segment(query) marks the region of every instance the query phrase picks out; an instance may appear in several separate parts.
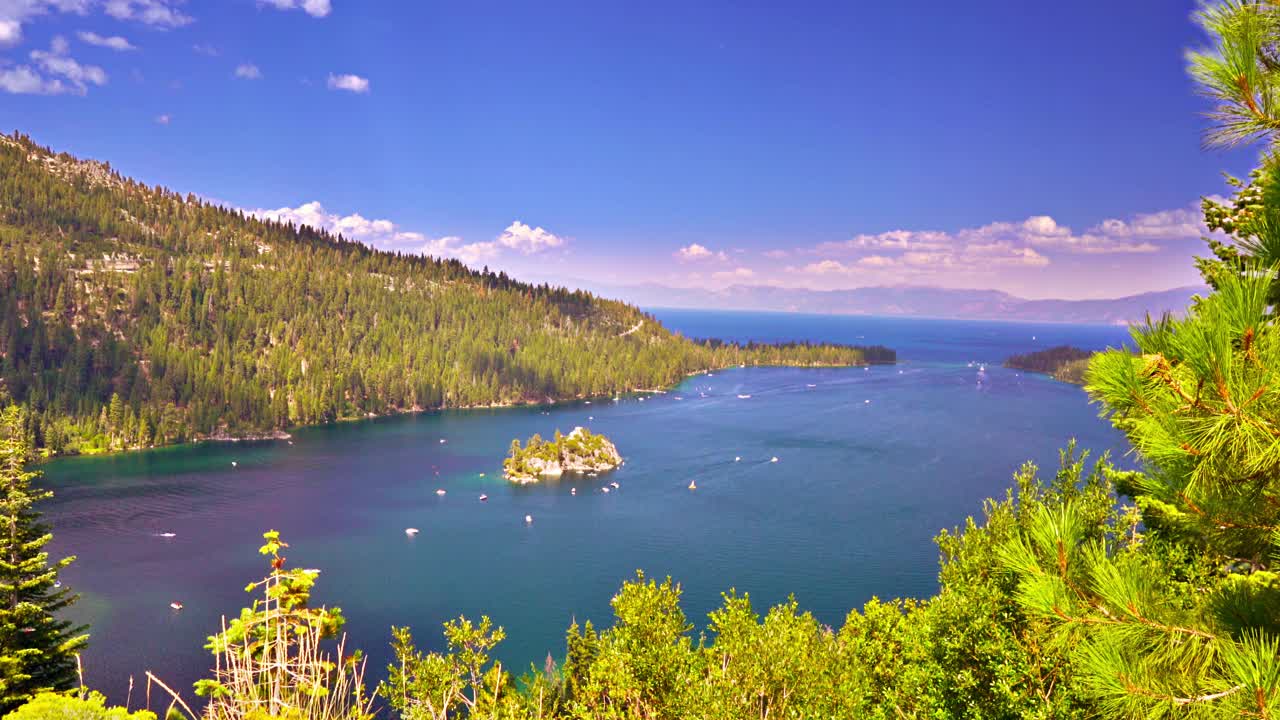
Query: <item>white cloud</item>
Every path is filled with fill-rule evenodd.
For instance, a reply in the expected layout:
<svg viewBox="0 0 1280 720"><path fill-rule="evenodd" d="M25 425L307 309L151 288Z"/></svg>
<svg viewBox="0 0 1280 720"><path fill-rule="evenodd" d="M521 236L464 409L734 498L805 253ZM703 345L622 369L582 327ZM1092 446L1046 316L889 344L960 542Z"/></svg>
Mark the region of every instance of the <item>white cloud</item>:
<svg viewBox="0 0 1280 720"><path fill-rule="evenodd" d="M234 73L237 78L252 80L257 80L262 78L263 76L259 68L255 65L251 63L245 63L237 66Z"/></svg>
<svg viewBox="0 0 1280 720"><path fill-rule="evenodd" d="M70 91L60 80L45 78L26 65L8 68L0 68L0 90L13 94L33 94L52 95L65 93Z"/></svg>
<svg viewBox="0 0 1280 720"><path fill-rule="evenodd" d="M347 74L339 75L329 74L327 83L329 89L336 90L342 90L360 94L368 93L370 89L370 83L368 79L352 74Z"/></svg>
<svg viewBox="0 0 1280 720"><path fill-rule="evenodd" d="M824 257L821 261L786 269L790 273L811 276L853 276L874 281L911 281L952 272L970 276L989 274L1003 268L1044 268L1056 258L1072 255L1147 254L1159 252L1166 243L1190 240L1209 234L1196 206L1133 215L1125 219L1109 218L1078 232L1048 215L1034 215L1019 221L1002 221L952 231L934 230L895 230L874 234L858 234L845 241L823 243L802 251Z"/></svg>
<svg viewBox="0 0 1280 720"><path fill-rule="evenodd" d="M763 252L763 255L768 258L773 259L785 259L791 255L790 251L782 249L774 249Z"/></svg>
<svg viewBox="0 0 1280 720"><path fill-rule="evenodd" d="M722 251L717 252L713 251L698 243L694 243L681 248L675 253L676 257L682 261L694 261L710 259L714 258L723 261L727 260L728 256Z"/></svg>
<svg viewBox="0 0 1280 720"><path fill-rule="evenodd" d="M171 116L167 114L162 114L155 117L155 122L160 125L166 126L171 123Z"/></svg>
<svg viewBox="0 0 1280 720"><path fill-rule="evenodd" d="M566 241L562 238L540 227L533 228L517 220L511 223L496 240L501 246L527 254L536 253L545 250L563 246Z"/></svg>
<svg viewBox="0 0 1280 720"><path fill-rule="evenodd" d="M711 279L719 281L727 281L748 280L754 278L756 274L752 269L744 267L739 267L732 270L711 273Z"/></svg>
<svg viewBox="0 0 1280 720"><path fill-rule="evenodd" d="M0 18L0 47L4 47L16 45L22 41L22 24L16 19L11 19Z"/></svg>
<svg viewBox="0 0 1280 720"><path fill-rule="evenodd" d="M301 9L312 17L323 18L330 14L332 8L330 0L260 0L261 4L268 5L282 10Z"/></svg>
<svg viewBox="0 0 1280 720"><path fill-rule="evenodd" d="M54 36L49 50L33 50L29 55L36 68L24 65L0 69L0 90L14 94L42 94L47 95L70 94L85 95L89 85L101 86L107 83L107 75L101 67L82 64L69 56L69 44L63 36Z"/></svg>
<svg viewBox="0 0 1280 720"><path fill-rule="evenodd" d="M264 219L322 229L374 247L420 253L438 257L452 257L470 265L477 265L500 257L504 252L513 251L530 254L564 246L568 241L541 228L533 228L518 221L512 223L503 233L493 240L468 243L458 236L430 237L420 232L406 230L392 220L367 218L358 213L342 215L328 211L319 201L313 201L291 208L246 210L248 214Z"/></svg>
<svg viewBox="0 0 1280 720"><path fill-rule="evenodd" d="M0 47L13 46L21 42L23 37L23 26L34 19L56 13L63 13L85 16L99 10L116 19L135 21L161 28L179 27L194 21L178 9L186 0L0 0ZM128 41L120 37L104 37L91 33L81 33L81 38L90 43L118 50L134 49ZM40 85L45 86L53 84L48 78L40 78ZM9 70L7 74L16 75L17 70Z"/></svg>
<svg viewBox="0 0 1280 720"><path fill-rule="evenodd" d="M294 208L281 208L273 210L253 210L249 213L260 218L292 223L329 231L373 246L384 247L391 245L421 244L428 239L421 233L405 231L390 220L371 220L357 213L344 216L328 212L320 202L312 201Z"/></svg>
<svg viewBox="0 0 1280 720"><path fill-rule="evenodd" d="M495 259L502 253L502 247L495 241L490 241L471 243L464 243L461 238L454 236L448 236L427 241L419 250L424 254L439 257L451 257L456 258L468 265L475 265Z"/></svg>
<svg viewBox="0 0 1280 720"><path fill-rule="evenodd" d="M126 51L137 50L136 46L132 45L129 40L121 36L103 36L91 31L81 31L77 34L81 41L95 46L102 47L118 51Z"/></svg>
<svg viewBox="0 0 1280 720"><path fill-rule="evenodd" d="M181 0L106 0L104 7L105 13L119 20L131 20L162 28L172 28L184 26L195 20L177 9L177 5L181 4Z"/></svg>

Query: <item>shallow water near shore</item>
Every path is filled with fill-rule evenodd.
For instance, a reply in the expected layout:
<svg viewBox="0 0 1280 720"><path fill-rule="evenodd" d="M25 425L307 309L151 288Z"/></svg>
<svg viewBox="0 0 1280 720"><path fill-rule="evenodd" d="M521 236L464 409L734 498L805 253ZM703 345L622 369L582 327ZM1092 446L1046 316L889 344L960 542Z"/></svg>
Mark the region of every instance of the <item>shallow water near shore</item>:
<svg viewBox="0 0 1280 720"><path fill-rule="evenodd" d="M574 620L609 624L609 599L636 570L681 581L687 615L699 629L728 588L749 592L759 609L795 594L802 607L833 626L872 596L927 596L936 590L937 554L930 538L981 510L982 498L1003 494L1013 471L1027 459L1053 469L1059 449L1074 435L1083 447L1123 455L1124 439L1098 417L1080 388L997 366L1006 355L1067 343L1094 349L1125 342L1126 330L1112 327L657 310L658 319L689 336L764 341L803 340L882 344L898 350L899 365L844 369L733 369L689 378L670 393L547 407L433 413L301 429L290 442L213 443L111 457L64 459L43 467L56 498L45 507L55 533L53 552L80 556L63 579L85 596L73 613L93 625L85 681L122 702L129 678L150 670L184 691L211 665L203 641L250 599L242 589L267 569L257 550L263 530L279 529L289 543L289 565L322 568L315 601L344 608L350 645L367 651L374 680L385 675L391 624L412 626L422 646L440 647L440 622L459 615L489 615L509 633L498 654L517 671L563 651L564 630ZM627 460L625 467L602 476L520 486L501 480L501 461L512 439L582 425L610 436Z"/></svg>

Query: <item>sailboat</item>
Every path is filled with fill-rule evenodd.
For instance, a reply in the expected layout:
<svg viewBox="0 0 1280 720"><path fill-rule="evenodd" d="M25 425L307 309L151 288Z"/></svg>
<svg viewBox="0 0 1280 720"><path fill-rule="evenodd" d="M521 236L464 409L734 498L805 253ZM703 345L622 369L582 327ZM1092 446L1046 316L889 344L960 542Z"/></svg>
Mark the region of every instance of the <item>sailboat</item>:
<svg viewBox="0 0 1280 720"><path fill-rule="evenodd" d="M697 488L696 481L692 480L691 481L688 487L689 490L696 490Z"/></svg>

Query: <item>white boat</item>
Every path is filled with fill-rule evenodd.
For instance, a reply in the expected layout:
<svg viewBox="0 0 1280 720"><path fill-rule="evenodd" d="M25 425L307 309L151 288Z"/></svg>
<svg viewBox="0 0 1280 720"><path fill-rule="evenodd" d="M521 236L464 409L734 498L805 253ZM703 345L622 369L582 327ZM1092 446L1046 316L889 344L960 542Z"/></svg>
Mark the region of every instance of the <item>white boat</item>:
<svg viewBox="0 0 1280 720"><path fill-rule="evenodd" d="M175 601L170 603L170 607L175 610L182 610L184 607L183 603Z"/></svg>
<svg viewBox="0 0 1280 720"><path fill-rule="evenodd" d="M807 387L810 388L815 388L816 386L816 384L807 384Z"/></svg>
<svg viewBox="0 0 1280 720"><path fill-rule="evenodd" d="M771 463L775 463L779 462L779 458L777 456L773 456L770 461Z"/></svg>
<svg viewBox="0 0 1280 720"><path fill-rule="evenodd" d="M750 399L752 396L749 394L739 394L736 396L740 399Z"/></svg>
<svg viewBox="0 0 1280 720"><path fill-rule="evenodd" d="M740 456L735 456L734 461L735 462L740 462L741 460Z"/></svg>
<svg viewBox="0 0 1280 720"><path fill-rule="evenodd" d="M483 502L488 500L488 498L487 494L482 494L479 496L479 500Z"/></svg>
<svg viewBox="0 0 1280 720"><path fill-rule="evenodd" d="M691 480L691 481L688 487L689 490L697 490L696 481Z"/></svg>
<svg viewBox="0 0 1280 720"><path fill-rule="evenodd" d="M594 417L589 415L588 420L594 420Z"/></svg>
<svg viewBox="0 0 1280 720"><path fill-rule="evenodd" d="M619 488L620 486L618 482L615 481L610 483L611 487L615 489Z"/></svg>
<svg viewBox="0 0 1280 720"><path fill-rule="evenodd" d="M486 477L486 475L485 473L481 473L480 472L479 477L482 477L480 478Z"/></svg>
<svg viewBox="0 0 1280 720"><path fill-rule="evenodd" d="M231 464L233 467L237 467L237 465L238 465L236 461L232 461Z"/></svg>
<svg viewBox="0 0 1280 720"><path fill-rule="evenodd" d="M607 494L608 493L610 492L610 488L606 487L602 488L601 487L602 492Z"/></svg>
<svg viewBox="0 0 1280 720"><path fill-rule="evenodd" d="M526 524L530 524L534 521L531 515L526 515L524 519Z"/></svg>
<svg viewBox="0 0 1280 720"><path fill-rule="evenodd" d="M420 531L416 528L411 527L404 530L405 534L410 537L416 536Z"/></svg>
<svg viewBox="0 0 1280 720"><path fill-rule="evenodd" d="M166 538L171 538L176 537L176 533L172 532L160 532L162 533L157 533L157 537Z"/></svg>
<svg viewBox="0 0 1280 720"><path fill-rule="evenodd" d="M444 444L448 441L446 439L442 438L439 441L440 444Z"/></svg>
<svg viewBox="0 0 1280 720"><path fill-rule="evenodd" d="M444 489L437 489L436 491L436 495L438 496L442 496L446 495L446 490Z"/></svg>
<svg viewBox="0 0 1280 720"><path fill-rule="evenodd" d="M571 495L576 495L576 488L571 488Z"/></svg>

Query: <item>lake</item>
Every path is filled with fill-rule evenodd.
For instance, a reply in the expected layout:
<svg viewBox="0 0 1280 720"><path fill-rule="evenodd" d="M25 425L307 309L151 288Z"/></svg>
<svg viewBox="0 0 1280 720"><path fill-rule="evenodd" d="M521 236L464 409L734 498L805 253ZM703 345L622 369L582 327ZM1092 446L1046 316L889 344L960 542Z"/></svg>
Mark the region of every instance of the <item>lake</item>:
<svg viewBox="0 0 1280 720"><path fill-rule="evenodd" d="M441 647L440 623L452 617L489 615L509 633L498 654L517 672L563 651L564 631L573 620L610 623L609 598L637 569L682 583L686 614L700 630L728 588L749 592L760 609L795 594L802 607L833 627L872 596L926 596L936 591L937 553L931 537L979 512L983 498L1003 494L1013 472L1027 459L1054 469L1059 449L1073 436L1084 447L1121 457L1127 446L1077 387L998 367L1005 356L1065 343L1097 349L1126 342L1127 330L1118 327L658 310L664 324L689 336L763 341L806 340L889 345L898 351L899 365L846 369L734 369L690 378L669 393L541 408L444 412L301 429L288 441L194 445L112 457L63 459L43 467L56 497L44 507L56 533L52 552L79 555L63 579L84 595L73 616L92 624L92 641L84 659L87 683L122 702L129 678L149 669L184 690L211 666L204 640L249 600L242 588L267 570L257 551L263 530L278 529L290 544L289 565L323 569L314 601L344 608L350 645L367 651L373 678L385 675L391 624L412 626L421 646ZM511 440L582 425L610 436L628 461L621 470L599 477L515 487L501 479L501 463Z"/></svg>

